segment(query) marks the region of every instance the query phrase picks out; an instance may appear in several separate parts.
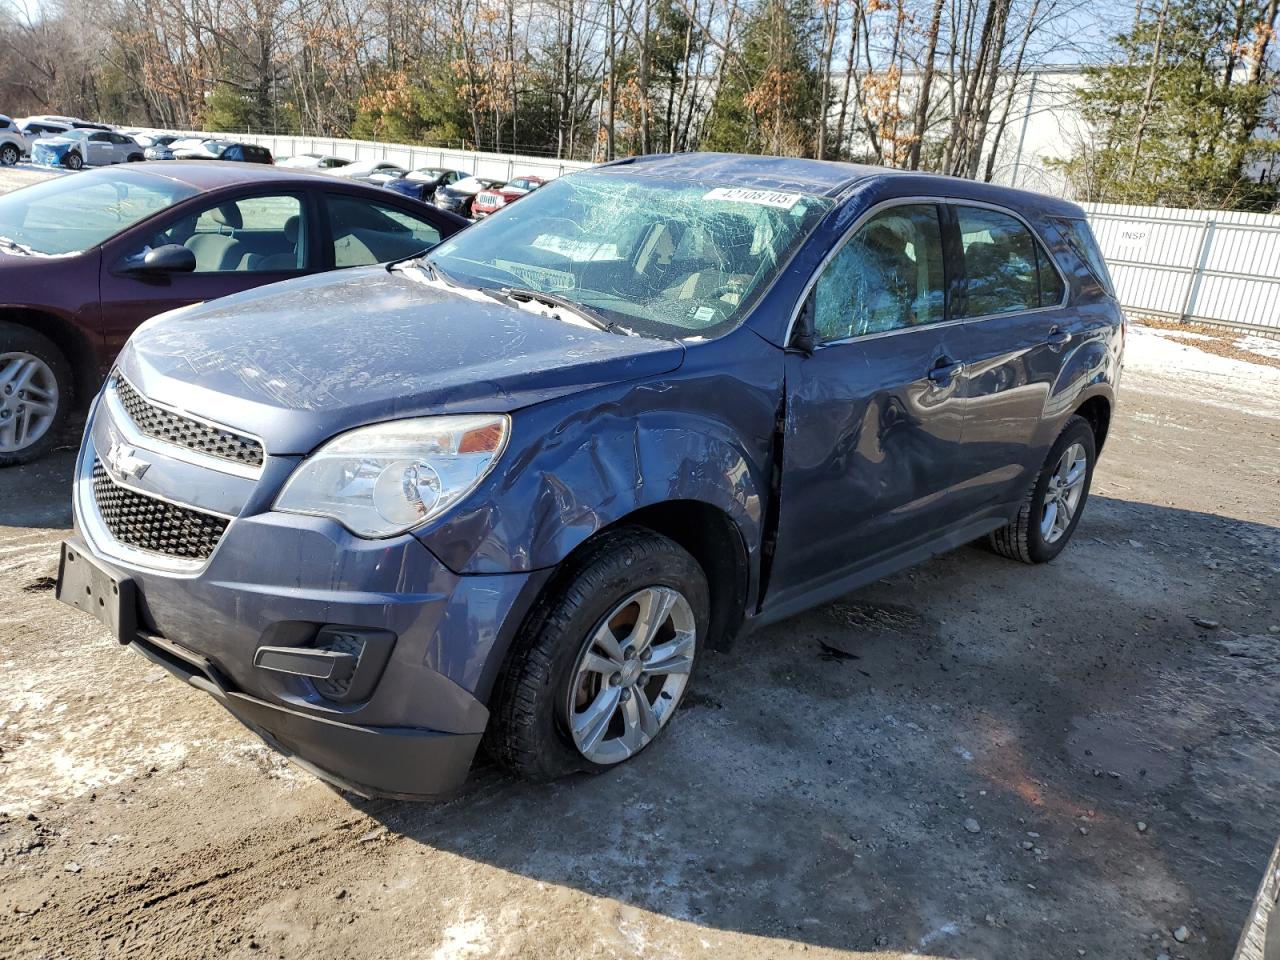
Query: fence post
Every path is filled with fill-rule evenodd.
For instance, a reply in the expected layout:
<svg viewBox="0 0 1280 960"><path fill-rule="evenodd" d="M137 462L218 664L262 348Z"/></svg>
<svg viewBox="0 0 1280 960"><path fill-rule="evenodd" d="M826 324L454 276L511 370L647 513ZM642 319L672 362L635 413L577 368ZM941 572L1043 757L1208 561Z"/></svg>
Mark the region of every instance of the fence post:
<svg viewBox="0 0 1280 960"><path fill-rule="evenodd" d="M1216 220L1210 219L1205 224L1201 239L1199 253L1180 315L1180 320L1185 322L1193 316L1196 306L1205 269L1206 271L1216 224Z"/></svg>

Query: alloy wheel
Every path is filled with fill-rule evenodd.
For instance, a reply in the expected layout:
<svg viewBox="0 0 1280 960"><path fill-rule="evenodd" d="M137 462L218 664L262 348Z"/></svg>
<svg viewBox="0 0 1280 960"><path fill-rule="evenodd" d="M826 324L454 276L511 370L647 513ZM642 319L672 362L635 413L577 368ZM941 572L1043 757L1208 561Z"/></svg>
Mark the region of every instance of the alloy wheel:
<svg viewBox="0 0 1280 960"><path fill-rule="evenodd" d="M587 639L575 665L568 706L569 727L577 750L589 761L602 765L615 764L634 755L652 740L670 720L687 685L697 649L697 625L690 603L680 592L670 587L652 586L637 591L618 604Z"/></svg>
<svg viewBox="0 0 1280 960"><path fill-rule="evenodd" d="M52 368L41 359L31 354L20 352L0 353L0 454L14 454L26 449L43 437L55 422L59 401L57 381Z"/></svg>
<svg viewBox="0 0 1280 960"><path fill-rule="evenodd" d="M83 165L83 161L78 153L71 152L67 154L65 165L72 170L79 170Z"/></svg>
<svg viewBox="0 0 1280 960"><path fill-rule="evenodd" d="M0 164L8 166L16 165L21 157L16 147L11 144L6 144L0 152Z"/></svg>
<svg viewBox="0 0 1280 960"><path fill-rule="evenodd" d="M1047 544L1054 544L1067 532L1080 503L1088 468L1087 452L1081 443L1073 443L1063 453L1049 479L1045 492L1040 530L1043 541Z"/></svg>

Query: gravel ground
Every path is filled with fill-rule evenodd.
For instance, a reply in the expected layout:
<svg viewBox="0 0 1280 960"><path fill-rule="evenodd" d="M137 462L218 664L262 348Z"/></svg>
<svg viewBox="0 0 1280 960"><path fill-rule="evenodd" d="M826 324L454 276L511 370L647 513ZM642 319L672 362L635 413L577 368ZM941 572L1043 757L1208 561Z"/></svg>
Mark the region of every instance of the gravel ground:
<svg viewBox="0 0 1280 960"><path fill-rule="evenodd" d="M278 757L207 698L114 643L94 622L52 600L58 543L69 525L70 446L38 464L0 473L0 957L561 958L744 958L932 955L995 958L1229 958L1276 834L1280 713L1280 369L1207 353L1160 331L1132 330L1121 403L1075 543L1053 564L1031 569L969 546L752 636L709 658L687 705L662 743L614 773L535 788L481 766L460 799L436 806L363 801L336 793Z"/></svg>

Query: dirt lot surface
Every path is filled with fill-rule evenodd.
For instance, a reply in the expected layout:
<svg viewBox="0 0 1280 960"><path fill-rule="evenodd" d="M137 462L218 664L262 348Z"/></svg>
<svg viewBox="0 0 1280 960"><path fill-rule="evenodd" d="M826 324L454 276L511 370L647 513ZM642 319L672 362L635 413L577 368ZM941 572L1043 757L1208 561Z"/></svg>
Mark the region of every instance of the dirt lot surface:
<svg viewBox="0 0 1280 960"><path fill-rule="evenodd" d="M743 958L931 955L994 958L1228 958L1280 824L1280 369L1207 353L1158 331L1133 330L1120 408L1076 542L1052 565L1031 569L970 546L753 636L708 659L690 701L662 742L613 774L532 788L482 765L460 799L438 806L366 801L336 793L275 755L207 698L119 646L92 621L52 600L58 542L68 529L71 448L0 479L0 957L561 958Z"/></svg>

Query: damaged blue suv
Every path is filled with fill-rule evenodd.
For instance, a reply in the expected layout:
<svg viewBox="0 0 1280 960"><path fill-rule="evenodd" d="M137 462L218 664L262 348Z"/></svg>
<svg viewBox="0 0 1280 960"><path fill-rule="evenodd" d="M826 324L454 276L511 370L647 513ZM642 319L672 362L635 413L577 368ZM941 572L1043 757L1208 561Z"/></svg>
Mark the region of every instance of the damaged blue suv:
<svg viewBox="0 0 1280 960"><path fill-rule="evenodd" d="M706 648L980 537L1011 559L1041 564L1064 549L1081 517L1116 399L1123 344L1122 317L1081 209L1061 200L943 177L816 161L699 154L629 159L560 179L413 260L290 281L160 316L137 329L93 406L77 468L74 535L63 547L58 596L106 622L118 639L214 697L274 746L330 781L362 794L423 799L458 789L482 741L505 767L533 780L606 769L642 751L671 723Z"/></svg>

